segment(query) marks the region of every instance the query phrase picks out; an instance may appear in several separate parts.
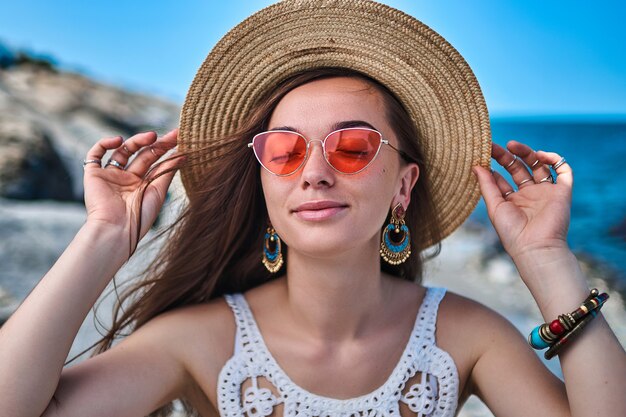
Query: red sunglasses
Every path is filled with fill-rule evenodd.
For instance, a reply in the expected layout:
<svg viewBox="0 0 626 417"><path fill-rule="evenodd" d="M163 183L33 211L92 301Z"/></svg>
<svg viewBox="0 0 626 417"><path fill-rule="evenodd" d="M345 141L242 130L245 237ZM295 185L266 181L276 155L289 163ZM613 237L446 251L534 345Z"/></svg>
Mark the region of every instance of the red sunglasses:
<svg viewBox="0 0 626 417"><path fill-rule="evenodd" d="M381 133L375 130L367 128L346 128L334 131L328 134L322 142L324 158L331 167L340 173L349 174L356 174L369 166L379 153L382 144L388 145L407 159L408 155L396 148L383 138ZM302 135L296 132L285 130L275 130L260 133L254 136L248 147L252 147L255 155L260 164L268 171L279 176L291 175L303 166L308 156L311 142Z"/></svg>

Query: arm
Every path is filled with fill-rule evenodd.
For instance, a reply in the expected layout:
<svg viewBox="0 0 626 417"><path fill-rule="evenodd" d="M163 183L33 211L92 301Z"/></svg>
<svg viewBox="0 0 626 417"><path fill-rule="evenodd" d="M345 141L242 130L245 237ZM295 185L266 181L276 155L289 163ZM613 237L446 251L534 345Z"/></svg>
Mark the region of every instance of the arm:
<svg viewBox="0 0 626 417"><path fill-rule="evenodd" d="M467 363L471 366L463 392L476 395L485 403L495 416L519 417L536 416L562 417L570 416L564 383L547 369L527 343L524 336L505 318L498 313L474 301L448 292L442 306L453 324L447 334L443 334L450 344L463 340L462 354L456 353L460 364ZM438 333L444 330L438 326Z"/></svg>
<svg viewBox="0 0 626 417"><path fill-rule="evenodd" d="M80 326L88 312L110 280L127 259L129 251L128 237L136 223L132 217L132 205L143 175L157 157L151 152L141 152L125 171L114 167L102 168L90 163L85 170L85 200L88 213L87 221L62 255L18 309L0 330L0 414L15 416L39 416L47 408L58 385L63 365ZM173 173L156 180L145 193L140 238L145 234L156 217ZM128 157L121 155L121 138L102 139L90 150L87 159L100 159L108 149L117 149L113 155L125 164ZM154 134L139 134L126 141L127 149L135 152L156 140ZM162 137L160 153L176 144L176 132Z"/></svg>
<svg viewBox="0 0 626 417"><path fill-rule="evenodd" d="M623 348L600 313L559 355L572 416L585 415L622 416L626 415L626 400L623 389L626 385L626 356ZM553 320L559 315L574 310L590 292L574 254L566 249L547 249L518 256L514 259L521 276L530 282L541 284L529 288L535 299L546 322Z"/></svg>
<svg viewBox="0 0 626 417"><path fill-rule="evenodd" d="M190 387L191 378L186 370L183 339L186 325L180 321L186 315L175 310L154 318L109 350L62 371L60 379L52 400L43 414L43 417L81 417L144 416L177 398L185 396Z"/></svg>
<svg viewBox="0 0 626 417"><path fill-rule="evenodd" d="M120 245L116 244L122 236L111 229L85 224L55 264L0 330L0 407L3 411L1 415L26 416L39 415L45 409L55 390L65 360L81 324L107 283L124 262L126 253L120 253Z"/></svg>
<svg viewBox="0 0 626 417"><path fill-rule="evenodd" d="M545 320L550 322L559 315L574 310L588 294L589 289L576 259L569 249L566 241L573 180L571 169L567 163L559 166L557 184L539 181L550 173L545 164L555 165L559 158L557 154L532 150L520 142L511 141L508 145L509 150L521 158L511 164L512 154L494 143L492 156L508 170L517 185L527 178L535 179L519 186L519 190L504 198L504 193L513 189L503 177L476 166L474 171L478 178L490 218L505 248L517 266L521 277L535 299ZM488 404L498 403L497 396L515 401L507 390L521 389L527 393L528 388L513 385L497 386L490 383L498 365L511 370L513 381L517 381L517 375L523 375L524 383L543 388L528 396L524 410L538 403L543 405L537 414L552 415L547 411L559 407L560 402L567 401L567 415L579 416L596 415L626 415L626 400L622 394L626 381L626 354L600 313L576 339L559 354L567 392L560 395L546 385L544 377L536 372L531 360L520 359L523 355L509 355L509 351L519 352L520 347L513 337L509 342L496 335L492 345L485 347L472 375L478 390ZM504 406L497 410L510 415L516 410ZM536 160L541 161L530 174L528 169Z"/></svg>

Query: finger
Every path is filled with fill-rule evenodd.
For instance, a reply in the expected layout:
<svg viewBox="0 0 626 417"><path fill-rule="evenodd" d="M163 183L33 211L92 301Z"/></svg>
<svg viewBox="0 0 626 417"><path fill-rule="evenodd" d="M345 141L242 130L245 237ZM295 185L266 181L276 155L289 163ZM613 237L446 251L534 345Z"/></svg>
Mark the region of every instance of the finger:
<svg viewBox="0 0 626 417"><path fill-rule="evenodd" d="M145 146L138 152L136 156L127 167L126 170L132 172L139 176L143 176L146 173L150 166L171 149L175 147L177 143L177 139L178 129L174 129L161 137L150 146Z"/></svg>
<svg viewBox="0 0 626 417"><path fill-rule="evenodd" d="M557 176L557 183L566 185L571 189L573 185L573 172L570 165L566 162L557 168L556 172ZM537 151L536 153L541 162L547 165L555 165L562 157L558 154L553 152Z"/></svg>
<svg viewBox="0 0 626 417"><path fill-rule="evenodd" d="M514 187L499 173L494 171L493 174L494 179L500 191L503 198L506 199L514 193L515 191Z"/></svg>
<svg viewBox="0 0 626 417"><path fill-rule="evenodd" d="M492 213L497 205L505 201L502 191L498 185L495 178L489 170L480 166L473 167L473 171L477 177L479 183L480 189L486 204L488 212Z"/></svg>
<svg viewBox="0 0 626 417"><path fill-rule="evenodd" d="M178 155L175 151L171 156L173 159L165 161L161 166L159 166L158 172L164 172L169 169L173 169L171 171L159 176L151 182L151 186L156 190L159 197L159 203L163 204L165 197L166 193L173 178L176 173L176 165L180 162L178 158L175 157ZM158 176L158 173L154 174Z"/></svg>
<svg viewBox="0 0 626 417"><path fill-rule="evenodd" d="M171 182L177 171L176 166L182 156L175 152L171 155L173 159L168 159L161 164L158 169L157 177L153 180L149 184L145 194L142 215L145 214L152 218L153 214L151 213L159 212L164 204Z"/></svg>
<svg viewBox="0 0 626 417"><path fill-rule="evenodd" d="M531 171L535 183L538 183L542 179L550 175L550 167L545 165L538 159L534 150L527 145L517 141L512 140L507 143L507 147L510 152L521 158ZM531 185L531 182L526 183Z"/></svg>
<svg viewBox="0 0 626 417"><path fill-rule="evenodd" d="M503 147L493 142L492 147L492 157L509 172L514 182L518 187L522 187L525 185L534 183L533 178L523 160Z"/></svg>
<svg viewBox="0 0 626 417"><path fill-rule="evenodd" d="M117 147L111 155L109 159L117 162L122 166L126 167L131 156L132 155L144 146L149 145L157 139L157 132L149 131L147 132L143 132L133 135Z"/></svg>
<svg viewBox="0 0 626 417"><path fill-rule="evenodd" d="M99 160L101 161L106 152L111 149L118 147L123 140L119 135L115 137L102 138L91 147L87 153L86 160ZM101 164L90 163L84 166L85 170L97 168L101 168Z"/></svg>

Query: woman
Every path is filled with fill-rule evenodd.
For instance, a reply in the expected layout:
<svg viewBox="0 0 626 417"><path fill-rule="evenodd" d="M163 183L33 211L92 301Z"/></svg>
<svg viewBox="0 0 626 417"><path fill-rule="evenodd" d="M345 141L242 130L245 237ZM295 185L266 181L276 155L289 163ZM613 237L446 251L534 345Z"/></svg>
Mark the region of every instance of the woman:
<svg viewBox="0 0 626 417"><path fill-rule="evenodd" d="M124 140L103 138L89 151L85 161L85 199L89 218L63 255L4 327L0 336L0 403L3 416L146 415L179 398L202 415L453 415L469 394L479 395L496 415L625 415L626 405L620 394L626 375L625 353L600 314L560 355L565 385L544 368L520 334L498 314L461 296L419 286L423 262L428 256L423 250L435 245L464 220L477 202L468 179L478 180L492 222L547 321L575 308L590 292L566 241L573 172L557 153L536 151L519 142L482 147L487 129L477 90L450 83L442 103L423 104L400 98L405 88L420 95L389 70L355 70L362 54L333 55L358 30L342 21L358 22L364 36L371 38L366 19L374 13L404 35L397 10L370 2L291 2L264 9L230 32L213 51L197 75L183 109L180 128L158 139L151 131ZM63 363L82 320L113 275L122 266L155 219L176 168L181 168L189 200L157 262L129 296L135 296L99 348L103 353L64 370ZM251 60L244 50L227 42L280 41L273 29L292 42L292 58L312 54L318 61L286 70L274 61L237 74L220 65L225 62L238 68ZM310 18L309 27L337 24L347 30L322 40L328 49L310 48L315 36L299 41L287 29ZM518 191L503 177L484 168L489 154L510 172ZM156 160L178 143L180 153L155 167ZM130 325L134 332L110 349L112 339ZM451 137L458 141L433 151L432 146ZM477 155L466 171L461 163L478 148ZM478 138L461 141L465 129L478 132ZM99 164L107 149L114 152L104 168ZM242 83L236 78L252 74L258 82ZM467 100L467 114L450 108ZM549 165L555 166L559 181L551 182ZM271 29L261 23L275 22L279 14L281 25ZM225 84L206 81L212 77L228 77ZM451 68L447 80L459 75L458 68ZM418 107L426 117L418 121L414 116ZM221 94L206 94L207 88L222 89ZM263 57L273 56L269 44Z"/></svg>

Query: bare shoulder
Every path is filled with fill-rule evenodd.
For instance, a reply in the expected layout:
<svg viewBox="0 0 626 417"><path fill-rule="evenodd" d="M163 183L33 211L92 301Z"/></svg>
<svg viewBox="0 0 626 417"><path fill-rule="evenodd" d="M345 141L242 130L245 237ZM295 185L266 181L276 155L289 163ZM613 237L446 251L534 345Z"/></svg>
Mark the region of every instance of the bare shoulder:
<svg viewBox="0 0 626 417"><path fill-rule="evenodd" d="M171 325L183 329L187 343L181 347L183 355L192 373L200 372L205 375L215 375L215 380L224 363L233 355L236 327L233 312L222 296L203 304L184 307L174 312Z"/></svg>
<svg viewBox="0 0 626 417"><path fill-rule="evenodd" d="M221 365L226 362L232 350L235 324L222 298L202 305L186 307L166 312L153 318L108 350L63 370L55 394L56 401L50 403L45 416L102 415L144 415L178 397L186 397L203 416L216 415L212 412L215 399L210 397Z"/></svg>
<svg viewBox="0 0 626 417"><path fill-rule="evenodd" d="M501 339L506 338L524 339L520 332L515 328L513 324L499 313L481 303L448 290L439 307L436 334L438 344L443 347L450 347L461 344L466 354L476 361L488 346Z"/></svg>
<svg viewBox="0 0 626 417"><path fill-rule="evenodd" d="M160 342L176 352L178 357L184 358L193 352L197 345L204 344L204 349L210 349L217 353L221 347L228 349L228 343L233 348L233 340L229 340L229 336L235 334L235 325L231 309L227 305L223 298L217 298L202 304L185 306L164 312L154 317L133 332L132 337L137 340L148 338L159 338Z"/></svg>
<svg viewBox="0 0 626 417"><path fill-rule="evenodd" d="M173 357L182 363L188 375L188 381L182 395L203 415L215 415L217 385L216 384L221 369L233 354L236 328L233 312L222 296L221 297L202 304L187 306L166 312L157 316L143 326L148 333L149 327L154 327L152 332L160 334L161 342L168 345Z"/></svg>
<svg viewBox="0 0 626 417"><path fill-rule="evenodd" d="M456 331L463 329L468 329L462 334L478 334L482 336L487 332L491 333L495 330L511 329L517 332L514 326L504 317L499 313L479 302L456 293L450 291L446 291L446 295L442 300L439 308L438 317L438 332L449 333L445 330L452 329Z"/></svg>
<svg viewBox="0 0 626 417"><path fill-rule="evenodd" d="M519 349L525 350L532 355L534 355L524 344L524 337L508 320L499 313L476 301L450 291L447 291L441 302L438 313L436 336L438 346L450 354L456 364L459 376L460 392L462 400L475 391L475 387L473 383L473 374L479 361L491 348L506 349Z"/></svg>
<svg viewBox="0 0 626 417"><path fill-rule="evenodd" d="M230 343L230 348L233 348L233 340L229 340L229 335L235 336L235 323L232 311L223 298L219 297L205 303L181 307L161 314L152 319L146 326L151 325L151 322L156 322L152 325L159 326L170 335L177 335L181 337L193 336L193 338L206 337L213 341L210 345L217 344ZM178 345L181 345L174 340L172 342Z"/></svg>
<svg viewBox="0 0 626 417"><path fill-rule="evenodd" d="M469 394L475 394L485 402L495 415L510 414L510 408L506 404L517 404L519 409L529 408L524 399L531 399L536 410L525 415L538 415L548 409L554 410L553 415L560 415L565 412L567 405L563 383L557 378L542 364L537 355L527 344L526 339L514 325L499 313L475 301L450 292L443 299L440 308L436 335L438 345L452 356L458 368L460 387L460 404L464 401Z"/></svg>

